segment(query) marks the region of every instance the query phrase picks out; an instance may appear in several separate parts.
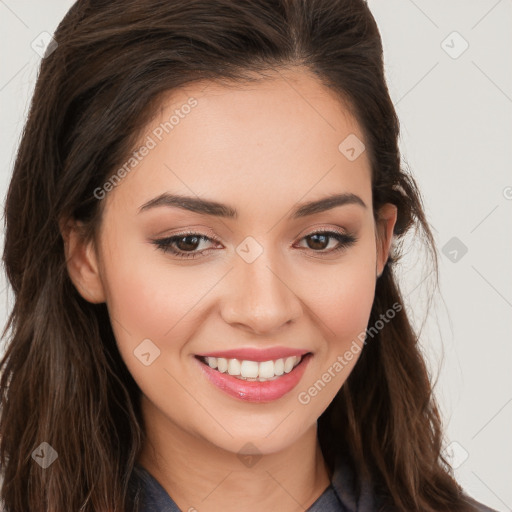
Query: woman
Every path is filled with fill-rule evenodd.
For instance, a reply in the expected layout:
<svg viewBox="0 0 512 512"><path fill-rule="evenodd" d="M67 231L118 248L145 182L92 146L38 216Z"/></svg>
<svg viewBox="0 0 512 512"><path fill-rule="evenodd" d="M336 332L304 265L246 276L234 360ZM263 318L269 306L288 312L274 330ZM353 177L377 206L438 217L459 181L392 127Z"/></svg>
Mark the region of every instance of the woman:
<svg viewBox="0 0 512 512"><path fill-rule="evenodd" d="M400 168L398 121L385 84L380 33L363 0L214 1L78 1L59 25L52 50L44 58L7 196L4 264L15 295L8 346L1 364L2 407L0 453L4 481L0 498L6 511L236 510L317 511L468 511L491 510L464 495L442 455L442 426L424 363L404 307L394 272L403 235L415 227L433 252L433 242L414 180Z"/></svg>

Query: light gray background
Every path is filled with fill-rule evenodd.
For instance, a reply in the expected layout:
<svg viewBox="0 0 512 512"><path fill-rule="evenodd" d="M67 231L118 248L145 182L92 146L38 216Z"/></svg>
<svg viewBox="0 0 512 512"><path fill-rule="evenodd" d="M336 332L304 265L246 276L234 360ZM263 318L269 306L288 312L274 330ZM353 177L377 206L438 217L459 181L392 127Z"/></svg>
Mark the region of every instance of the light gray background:
<svg viewBox="0 0 512 512"><path fill-rule="evenodd" d="M510 242L512 230L512 0L370 0L369 4L378 23L383 40L388 84L401 122L403 159L415 176L422 191L428 217L434 230L440 254L440 293L436 294L432 311L423 326L421 340L434 376L438 376L436 391L445 420L448 454L451 458L457 479L469 494L499 511L512 511L512 373L509 368L512 360L512 246ZM44 31L52 33L73 2L69 0L46 0L42 2L23 0L0 0L0 28L2 43L0 75L1 134L0 145L0 190L3 203L14 159L37 74L40 58L30 45ZM430 277L412 241L401 271L405 301L418 326L424 321ZM12 296L2 274L0 284L0 321L4 326ZM468 249L464 255L461 243Z"/></svg>

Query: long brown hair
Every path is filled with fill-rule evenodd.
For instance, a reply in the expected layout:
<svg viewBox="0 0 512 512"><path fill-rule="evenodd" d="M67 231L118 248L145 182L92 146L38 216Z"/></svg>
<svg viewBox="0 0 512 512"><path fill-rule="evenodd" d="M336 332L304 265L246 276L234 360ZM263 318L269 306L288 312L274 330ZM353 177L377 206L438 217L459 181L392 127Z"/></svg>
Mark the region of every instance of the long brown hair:
<svg viewBox="0 0 512 512"><path fill-rule="evenodd" d="M5 243L3 259L15 301L2 337L9 334L1 366L0 462L4 481L0 496L6 511L124 511L130 504L128 482L145 438L137 388L118 351L105 304L91 304L82 298L68 277L59 222L69 217L84 222L84 238L94 237L100 226L103 202L93 194L132 153L142 129L149 123L164 93L199 80L222 80L233 84L264 79L267 71L296 67L307 69L348 104L363 131L372 166L373 211L388 201L398 206L394 251L378 281L370 322L375 323L393 304L403 302L394 272L404 234L413 228L435 256L433 241L414 179L402 168L398 146L399 124L385 81L380 33L364 0L78 0L53 34L58 46L42 60L29 114L18 151L5 205ZM332 470L336 453L350 456L360 477L370 476L389 510L454 511L471 510L443 457L441 421L417 338L403 307L366 345L354 370L319 420L319 438L326 461ZM59 454L57 460L43 471L31 455L45 441Z"/></svg>

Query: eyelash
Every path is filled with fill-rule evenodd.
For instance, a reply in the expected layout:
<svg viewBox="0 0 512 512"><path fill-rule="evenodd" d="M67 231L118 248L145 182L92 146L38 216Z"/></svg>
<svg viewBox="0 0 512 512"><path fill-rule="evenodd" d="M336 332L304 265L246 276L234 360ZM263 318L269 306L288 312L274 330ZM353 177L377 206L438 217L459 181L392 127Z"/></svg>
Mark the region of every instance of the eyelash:
<svg viewBox="0 0 512 512"><path fill-rule="evenodd" d="M180 251L173 248L172 245L183 238L194 237L198 238L202 241L207 241L209 240L220 243L218 240L196 232L187 232L165 238L152 240L152 243L165 253L170 253L181 259L193 259L210 249L206 249L202 251L194 252ZM317 251L312 249L308 249L321 255L326 254L331 254L336 253L355 244L358 240L355 236L336 231L326 230L321 230L307 234L300 240L317 235L327 235L327 237L336 239L340 244L333 249L326 251Z"/></svg>

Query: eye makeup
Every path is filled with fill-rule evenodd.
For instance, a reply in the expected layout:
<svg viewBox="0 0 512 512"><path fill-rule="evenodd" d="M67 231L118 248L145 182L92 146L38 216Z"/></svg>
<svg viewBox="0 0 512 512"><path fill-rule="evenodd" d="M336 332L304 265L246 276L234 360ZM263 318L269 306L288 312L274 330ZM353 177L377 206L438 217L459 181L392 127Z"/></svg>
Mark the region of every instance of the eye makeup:
<svg viewBox="0 0 512 512"><path fill-rule="evenodd" d="M197 250L201 243L213 242L219 244L219 240L201 233L192 231L188 231L164 238L152 239L151 241L158 249L179 259L193 259L203 257L207 254L216 249L207 248L202 250ZM335 254L348 248L356 243L358 239L353 235L340 231L331 229L316 230L302 237L300 241L305 240L309 247L297 247L301 250L314 253L319 256ZM332 241L336 241L338 245L328 250L322 247L319 249L310 246L313 245L324 245L329 246Z"/></svg>

